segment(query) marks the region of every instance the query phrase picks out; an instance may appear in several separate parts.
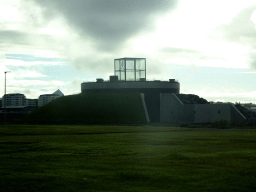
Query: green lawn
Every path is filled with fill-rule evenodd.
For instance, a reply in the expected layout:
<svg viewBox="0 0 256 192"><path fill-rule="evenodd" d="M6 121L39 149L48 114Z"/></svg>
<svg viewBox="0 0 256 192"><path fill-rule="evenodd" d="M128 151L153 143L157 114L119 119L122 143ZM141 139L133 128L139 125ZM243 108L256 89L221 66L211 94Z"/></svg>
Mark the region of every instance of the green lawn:
<svg viewBox="0 0 256 192"><path fill-rule="evenodd" d="M29 126L3 125L0 128L0 191L77 191L179 191L221 191L225 192L232 191L256 191L256 130L250 129L243 130L235 129L210 129L188 128L155 127L147 126L142 127L118 126Z"/></svg>

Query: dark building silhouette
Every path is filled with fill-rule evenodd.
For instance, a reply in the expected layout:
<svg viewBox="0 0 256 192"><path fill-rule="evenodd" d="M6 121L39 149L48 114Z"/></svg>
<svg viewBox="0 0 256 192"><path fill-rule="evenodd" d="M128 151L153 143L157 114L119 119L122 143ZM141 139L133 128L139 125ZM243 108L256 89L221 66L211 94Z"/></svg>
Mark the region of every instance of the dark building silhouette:
<svg viewBox="0 0 256 192"><path fill-rule="evenodd" d="M146 58L122 58L114 60L114 76L110 76L110 78L107 82L102 79L97 79L96 82L85 82L81 84L81 93L96 92L136 92L143 93L150 121L153 122L160 122L160 93L171 93L180 94L180 86L179 82L175 81L175 79L169 79L169 81L162 81L158 80L152 81L146 81Z"/></svg>

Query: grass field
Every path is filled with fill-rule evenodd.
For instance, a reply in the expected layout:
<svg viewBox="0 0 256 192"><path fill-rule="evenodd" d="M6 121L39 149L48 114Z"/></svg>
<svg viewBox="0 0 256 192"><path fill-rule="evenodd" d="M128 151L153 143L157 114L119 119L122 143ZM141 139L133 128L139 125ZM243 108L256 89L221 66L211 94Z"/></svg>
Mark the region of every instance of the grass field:
<svg viewBox="0 0 256 192"><path fill-rule="evenodd" d="M243 130L235 129L211 129L156 127L147 126L141 127L119 126L35 126L1 125L0 130L0 191L76 191L179 191L226 191L256 191L256 130L250 129Z"/></svg>

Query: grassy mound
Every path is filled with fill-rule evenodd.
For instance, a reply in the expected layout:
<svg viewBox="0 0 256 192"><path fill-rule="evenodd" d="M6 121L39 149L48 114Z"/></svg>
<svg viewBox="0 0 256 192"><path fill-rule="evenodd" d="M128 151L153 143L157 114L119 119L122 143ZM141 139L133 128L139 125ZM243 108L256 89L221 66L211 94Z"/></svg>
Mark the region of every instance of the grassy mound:
<svg viewBox="0 0 256 192"><path fill-rule="evenodd" d="M141 98L139 93L86 93L88 94L83 94L60 97L41 107L26 116L22 121L26 123L41 124L123 124L146 123L146 119Z"/></svg>

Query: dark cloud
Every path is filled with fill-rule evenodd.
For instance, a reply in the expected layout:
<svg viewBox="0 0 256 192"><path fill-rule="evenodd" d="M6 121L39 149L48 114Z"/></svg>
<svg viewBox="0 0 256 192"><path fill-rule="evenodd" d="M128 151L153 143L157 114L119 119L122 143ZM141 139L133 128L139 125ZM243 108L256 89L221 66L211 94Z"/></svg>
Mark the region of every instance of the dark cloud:
<svg viewBox="0 0 256 192"><path fill-rule="evenodd" d="M70 26L74 27L77 31L85 37L93 38L93 40L97 48L106 51L112 51L120 49L127 40L140 32L145 31L154 30L154 25L155 19L158 14L164 14L173 10L176 6L178 0L163 0L159 1L153 0L91 0L84 1L58 0L36 0L39 4L45 8L45 14L51 16L59 12L66 18Z"/></svg>
<svg viewBox="0 0 256 192"><path fill-rule="evenodd" d="M10 43L21 44L25 45L23 44L28 44L27 40L28 34L18 31L8 30L2 30L4 31L0 31L0 44L4 43L4 44L8 43L8 44Z"/></svg>
<svg viewBox="0 0 256 192"><path fill-rule="evenodd" d="M60 46L60 43L54 36L46 34L38 34L33 32L35 31L30 31L24 32L17 30L1 30L0 28L0 51L3 49L5 53L20 52L20 51L24 52L28 51L29 52L33 52L37 51L39 52L43 50L52 50L56 51L57 50L61 51L64 48Z"/></svg>

